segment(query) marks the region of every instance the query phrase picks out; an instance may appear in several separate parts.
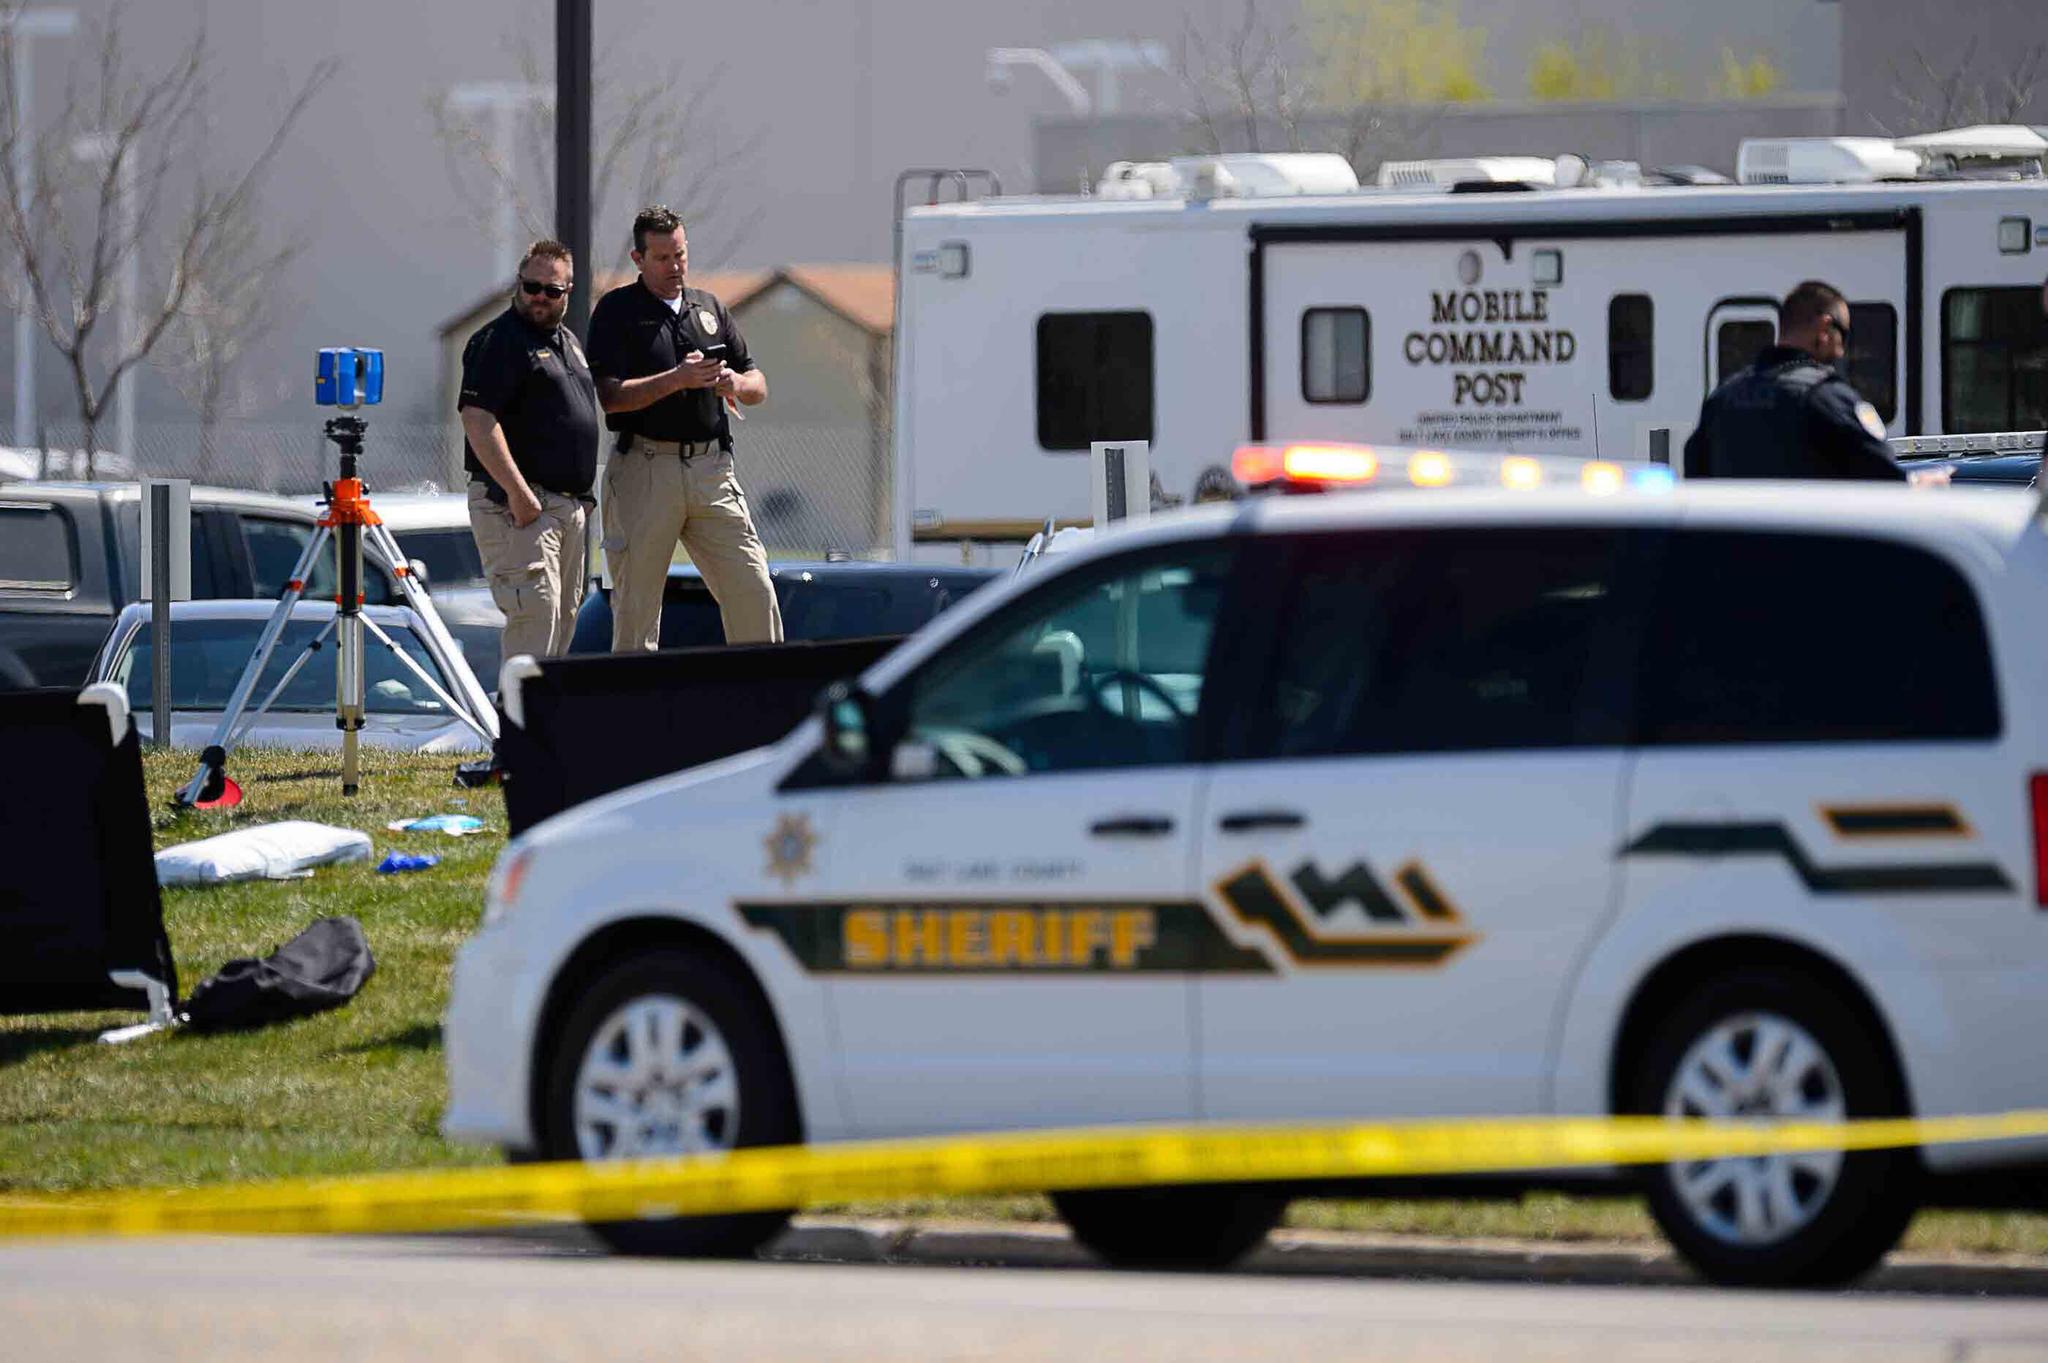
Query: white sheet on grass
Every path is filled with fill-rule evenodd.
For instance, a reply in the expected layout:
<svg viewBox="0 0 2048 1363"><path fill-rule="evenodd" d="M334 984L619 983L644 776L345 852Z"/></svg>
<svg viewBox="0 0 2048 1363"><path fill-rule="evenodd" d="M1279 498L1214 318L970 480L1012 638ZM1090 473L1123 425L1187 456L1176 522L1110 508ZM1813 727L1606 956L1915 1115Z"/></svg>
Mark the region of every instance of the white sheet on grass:
<svg viewBox="0 0 2048 1363"><path fill-rule="evenodd" d="M310 874L312 868L323 864L363 860L372 857L372 839L364 832L307 821L283 821L246 828L157 851L155 861L159 885L211 884L250 879L286 879Z"/></svg>

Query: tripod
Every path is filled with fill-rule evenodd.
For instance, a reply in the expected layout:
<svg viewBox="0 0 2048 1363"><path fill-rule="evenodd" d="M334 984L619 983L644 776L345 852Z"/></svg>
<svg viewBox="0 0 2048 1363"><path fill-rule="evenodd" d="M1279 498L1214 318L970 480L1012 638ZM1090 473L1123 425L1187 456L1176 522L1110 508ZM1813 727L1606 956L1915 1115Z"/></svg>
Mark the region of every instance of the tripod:
<svg viewBox="0 0 2048 1363"><path fill-rule="evenodd" d="M323 434L340 449L340 476L327 491L327 509L291 573L286 588L265 625L192 780L175 795L174 804L190 807L219 800L228 788L224 762L231 749L332 636L338 643L336 723L343 735L342 794L353 797L360 787L359 736L365 717L364 633L366 629L458 719L488 744L497 738L496 711L445 627L425 589L420 586L394 536L373 509L357 468L367 422L351 414L326 421ZM338 584L337 611L252 711L247 706L304 591L308 577L330 537L335 547ZM364 553L386 570L421 623L428 653L454 684L454 695L361 610Z"/></svg>

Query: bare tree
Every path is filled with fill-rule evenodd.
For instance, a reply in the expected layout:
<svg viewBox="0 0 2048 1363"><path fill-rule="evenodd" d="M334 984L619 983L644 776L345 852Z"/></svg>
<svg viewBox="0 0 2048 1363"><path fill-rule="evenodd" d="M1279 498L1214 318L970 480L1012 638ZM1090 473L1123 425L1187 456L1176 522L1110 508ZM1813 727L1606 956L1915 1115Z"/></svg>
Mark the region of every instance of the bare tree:
<svg viewBox="0 0 2048 1363"><path fill-rule="evenodd" d="M1217 155L1229 151L1301 150L1301 121L1306 109L1306 83L1300 68L1301 32L1291 21L1271 21L1262 15L1259 0L1244 0L1242 12L1227 28L1215 33L1188 16L1173 50L1170 73L1178 87L1184 114L1196 139L1196 150Z"/></svg>
<svg viewBox="0 0 2048 1363"><path fill-rule="evenodd" d="M1932 58L1923 47L1912 48L1905 64L1891 63L1892 94L1900 106L1900 126L1886 131L1909 134L1973 125L2025 122L2037 95L2048 94L2048 41L2024 44L1996 55L1983 53L1974 36L1951 58Z"/></svg>
<svg viewBox="0 0 2048 1363"><path fill-rule="evenodd" d="M732 170L758 150L759 136L734 137L718 119L722 68L692 83L674 65L655 77L636 81L629 76L616 48L607 48L594 61L592 212L598 240L608 240L605 230L623 218L623 207L665 201L690 224L693 262L712 262L755 225L759 216L734 189ZM554 232L555 107L551 94L537 102L516 146L501 150L488 128L443 93L428 100L429 112L448 157L451 180L461 197L480 208L509 196L516 220L530 238ZM554 75L527 35L532 25L519 25L505 46L522 83L551 93ZM621 231L610 266L623 268L629 248Z"/></svg>
<svg viewBox="0 0 2048 1363"><path fill-rule="evenodd" d="M224 253L239 263L235 270L196 280L166 337L166 373L191 404L199 422L198 478L217 481L225 472L219 446L221 424L236 400L235 383L243 359L263 345L278 320L278 283L300 252L296 243L273 248L252 203L246 201L225 213L217 226Z"/></svg>
<svg viewBox="0 0 2048 1363"><path fill-rule="evenodd" d="M239 172L217 179L205 170L203 111L212 76L204 27L157 73L134 72L122 44L124 10L118 4L81 44L82 57L67 73L58 116L38 128L17 125L12 44L21 0L0 2L0 208L0 230L13 264L3 280L8 303L33 317L65 364L83 429L87 477L93 476L99 426L120 383L148 359L199 294L218 290L245 266L246 235L237 226L253 214L260 182L307 106L334 73L334 62L321 62L294 92L267 140ZM119 266L132 259L137 277L132 327L107 335L117 300ZM97 146L90 164L76 153L86 138Z"/></svg>

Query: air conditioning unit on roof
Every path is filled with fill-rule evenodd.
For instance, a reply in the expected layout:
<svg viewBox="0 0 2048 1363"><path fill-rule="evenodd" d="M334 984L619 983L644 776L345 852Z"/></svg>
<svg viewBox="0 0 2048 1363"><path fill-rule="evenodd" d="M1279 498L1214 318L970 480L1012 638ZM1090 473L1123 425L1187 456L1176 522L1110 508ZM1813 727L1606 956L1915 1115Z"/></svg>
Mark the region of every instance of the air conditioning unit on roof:
<svg viewBox="0 0 2048 1363"><path fill-rule="evenodd" d="M1545 186L1556 185L1556 162L1549 158L1526 156L1497 156L1384 162L1379 166L1376 183L1382 189L1419 190L1448 190L1461 183L1524 183Z"/></svg>
<svg viewBox="0 0 2048 1363"><path fill-rule="evenodd" d="M1745 139L1739 146L1737 180L1743 184L1848 184L1917 178L1921 167L1920 155L1883 138L1837 137Z"/></svg>
<svg viewBox="0 0 2048 1363"><path fill-rule="evenodd" d="M1359 188L1356 174L1346 158L1336 153L1235 153L1223 155L1177 158L1170 163L1187 197L1194 199L1238 197L1252 198L1353 193Z"/></svg>

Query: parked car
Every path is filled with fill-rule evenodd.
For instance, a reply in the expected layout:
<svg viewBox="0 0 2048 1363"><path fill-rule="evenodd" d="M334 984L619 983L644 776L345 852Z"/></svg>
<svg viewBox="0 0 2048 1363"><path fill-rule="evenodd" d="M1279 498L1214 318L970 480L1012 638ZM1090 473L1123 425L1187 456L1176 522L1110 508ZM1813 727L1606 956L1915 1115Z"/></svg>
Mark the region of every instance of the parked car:
<svg viewBox="0 0 2048 1363"><path fill-rule="evenodd" d="M81 684L117 613L140 593L139 483L0 483L0 688ZM192 590L194 598L277 598L314 531L316 514L300 501L246 490L194 486L192 490ZM307 595L331 597L335 590L332 555L314 567ZM373 570L366 573L366 596L372 604L387 604L397 596L388 577Z"/></svg>
<svg viewBox="0 0 2048 1363"><path fill-rule="evenodd" d="M908 634L1000 574L995 569L849 560L773 562L770 567L788 641L823 640ZM719 611L698 570L692 565L671 565L665 587L660 642L663 649L720 645L725 641ZM573 655L611 651L612 617L609 590L594 582L578 614L570 650Z"/></svg>
<svg viewBox="0 0 2048 1363"><path fill-rule="evenodd" d="M980 593L823 698L813 717L778 742L568 809L510 842L489 882L480 928L458 955L446 1023L447 1134L549 1159L628 1159L782 1143L1108 1124L1631 1114L1806 1122L2047 1108L2048 906L2048 537L2030 496L1831 484L1649 486L1588 478L1597 490L1271 498L1154 516ZM1715 1281L1785 1285L1849 1280L1892 1248L1935 1175L2041 1168L2048 1140L1680 1161L1625 1175L1686 1261ZM1291 1189L1192 1187L1052 1193L1078 1239L1114 1263L1190 1266L1232 1262L1276 1223ZM751 1249L780 1224L761 1215L613 1223L599 1232L627 1249L694 1252Z"/></svg>
<svg viewBox="0 0 2048 1363"><path fill-rule="evenodd" d="M201 748L210 743L233 691L255 649L274 602L198 600L172 603L171 740L175 747ZM488 742L455 716L449 704L366 631L364 655L366 724L359 739L364 746L427 752L467 751L488 748ZM339 749L342 735L336 726L336 655L331 637L254 722L237 744L319 750ZM123 686L142 736L153 737L153 659L151 606L138 602L121 610L86 680ZM248 704L253 712L337 612L332 601L298 601ZM408 607L372 606L363 611L444 691L459 696L455 681L436 663L425 642L419 617Z"/></svg>

